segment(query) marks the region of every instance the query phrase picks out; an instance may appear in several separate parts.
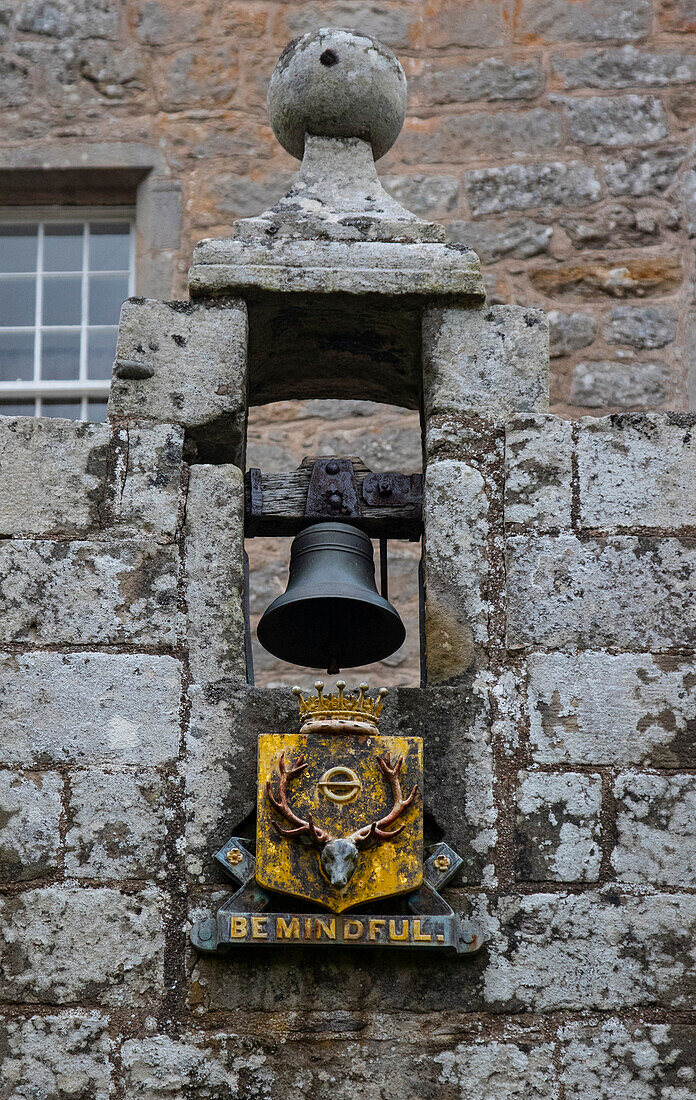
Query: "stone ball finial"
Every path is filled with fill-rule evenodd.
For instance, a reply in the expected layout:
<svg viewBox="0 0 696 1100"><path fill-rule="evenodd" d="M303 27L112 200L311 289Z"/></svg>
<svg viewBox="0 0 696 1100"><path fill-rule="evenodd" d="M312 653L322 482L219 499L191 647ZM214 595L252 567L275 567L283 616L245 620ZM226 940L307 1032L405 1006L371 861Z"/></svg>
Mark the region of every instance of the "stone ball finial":
<svg viewBox="0 0 696 1100"><path fill-rule="evenodd" d="M373 38L346 30L323 28L288 43L279 59L270 81L268 95L269 116L275 134L282 146L294 157L302 160L306 134L335 138L358 137L370 143L376 160L384 155L394 143L402 127L406 109L406 79L402 66L390 50Z"/></svg>

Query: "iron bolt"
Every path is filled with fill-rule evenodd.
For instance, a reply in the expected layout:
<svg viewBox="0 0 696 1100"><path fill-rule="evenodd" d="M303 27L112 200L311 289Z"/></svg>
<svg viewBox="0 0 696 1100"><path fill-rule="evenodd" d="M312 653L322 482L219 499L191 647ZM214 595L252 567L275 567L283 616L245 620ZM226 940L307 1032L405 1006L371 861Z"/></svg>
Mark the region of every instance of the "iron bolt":
<svg viewBox="0 0 696 1100"><path fill-rule="evenodd" d="M336 491L329 493L328 501L331 506L335 508L340 507L343 503L343 498L342 493Z"/></svg>
<svg viewBox="0 0 696 1100"><path fill-rule="evenodd" d="M335 475L339 472L339 468L338 463L334 460L332 460L327 463L326 468L326 472L331 475Z"/></svg>

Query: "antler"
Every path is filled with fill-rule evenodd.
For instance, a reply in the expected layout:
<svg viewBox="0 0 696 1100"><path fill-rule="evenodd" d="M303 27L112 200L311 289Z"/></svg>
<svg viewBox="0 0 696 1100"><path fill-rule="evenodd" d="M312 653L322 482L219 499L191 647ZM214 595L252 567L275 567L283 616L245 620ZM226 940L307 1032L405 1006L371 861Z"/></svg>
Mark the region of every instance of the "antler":
<svg viewBox="0 0 696 1100"><path fill-rule="evenodd" d="M379 844L395 838L405 828L404 824L392 830L388 830L387 826L393 824L415 798L418 788L416 784L407 798L403 798L399 776L403 761L403 756L399 757L392 767L390 755L388 752L385 757L378 758L378 762L391 787L393 798L393 806L389 814L353 833L349 839L360 849Z"/></svg>
<svg viewBox="0 0 696 1100"><path fill-rule="evenodd" d="M273 807L295 828L283 828L276 822L272 820L272 825L281 836L291 840L307 837L311 846L322 849L328 842L330 837L326 831L314 825L311 813L309 811L307 820L298 817L290 807L287 800L287 783L306 768L306 762L304 756L299 757L297 761L286 769L285 762L285 755L283 751L279 759L278 766L280 778L278 799L273 793L270 778L266 784L266 794Z"/></svg>

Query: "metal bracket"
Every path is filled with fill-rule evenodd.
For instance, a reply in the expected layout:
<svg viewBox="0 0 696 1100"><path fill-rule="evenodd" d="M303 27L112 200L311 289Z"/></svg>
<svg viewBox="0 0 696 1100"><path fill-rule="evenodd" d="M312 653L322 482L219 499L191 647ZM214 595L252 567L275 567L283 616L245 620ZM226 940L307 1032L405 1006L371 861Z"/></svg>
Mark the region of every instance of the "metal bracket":
<svg viewBox="0 0 696 1100"><path fill-rule="evenodd" d="M305 508L305 517L342 520L358 518L361 514L354 468L351 460L331 457L318 459L313 463Z"/></svg>
<svg viewBox="0 0 696 1100"><path fill-rule="evenodd" d="M422 474L409 475L395 472L377 473L370 472L365 476L362 486L362 496L365 503L371 506L392 507L403 507L411 504L420 506L422 499Z"/></svg>

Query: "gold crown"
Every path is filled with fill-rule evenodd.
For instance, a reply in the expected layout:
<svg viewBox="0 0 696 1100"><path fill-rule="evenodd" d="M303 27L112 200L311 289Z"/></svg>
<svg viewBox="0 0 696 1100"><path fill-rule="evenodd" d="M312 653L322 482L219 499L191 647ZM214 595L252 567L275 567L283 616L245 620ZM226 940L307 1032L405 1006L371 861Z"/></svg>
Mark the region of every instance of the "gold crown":
<svg viewBox="0 0 696 1100"><path fill-rule="evenodd" d="M313 725L318 722L357 723L366 723L376 728L383 706L383 699L388 693L386 688L381 688L375 698L367 695L369 688L367 683L359 684L359 695L345 694L346 681L338 680L337 685L337 694L324 695L323 691L324 685L323 681L315 681L316 695L305 698L299 685L292 688L293 693L298 699L299 712L302 726L309 722Z"/></svg>

